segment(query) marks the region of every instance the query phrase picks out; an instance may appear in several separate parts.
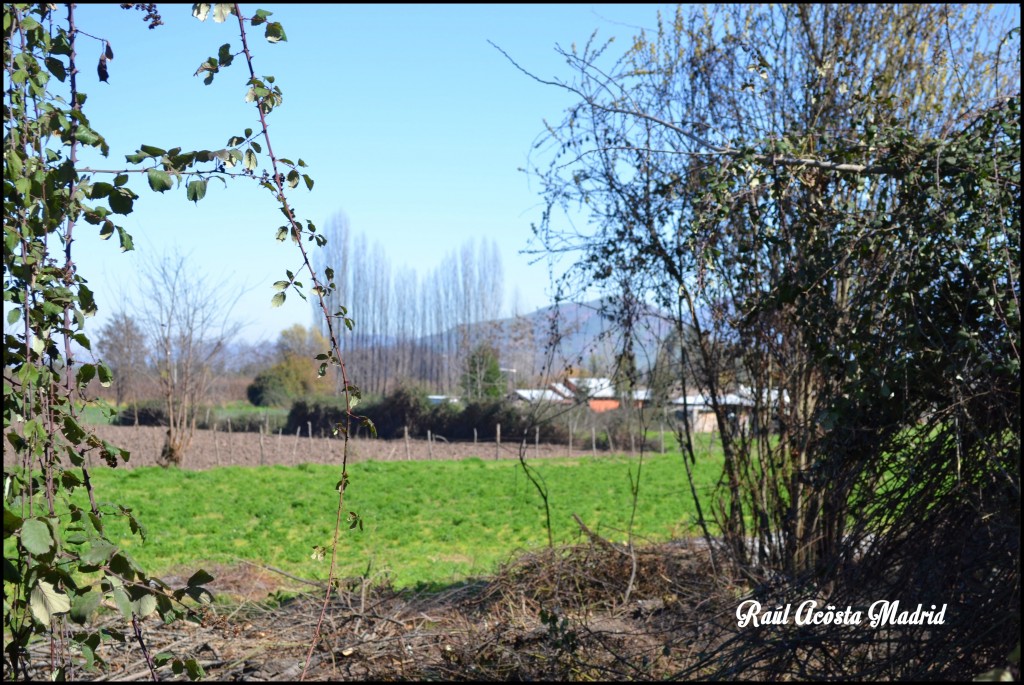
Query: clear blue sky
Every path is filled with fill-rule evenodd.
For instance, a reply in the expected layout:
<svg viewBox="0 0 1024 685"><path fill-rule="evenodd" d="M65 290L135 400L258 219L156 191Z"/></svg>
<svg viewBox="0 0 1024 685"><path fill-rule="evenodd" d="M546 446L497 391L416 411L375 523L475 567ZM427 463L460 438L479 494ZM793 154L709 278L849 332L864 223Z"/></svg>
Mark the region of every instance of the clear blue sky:
<svg viewBox="0 0 1024 685"><path fill-rule="evenodd" d="M613 54L622 54L639 27L654 28L658 8L670 15L668 5L506 5L498 6L300 5L242 5L243 15L267 8L286 30L288 42L268 44L261 26L248 32L257 74L273 74L284 93L284 104L270 116L270 134L276 155L305 160L316 185L311 193L301 186L289 195L300 216L324 227L332 213L345 211L353 229L384 245L394 268L408 264L425 276L450 251L474 237L493 238L501 249L509 308L516 290L523 312L548 304L550 288L548 265L521 254L543 209L536 184L520 171L546 118L557 122L573 101L565 91L537 83L517 70L487 40L494 41L531 72L546 78L571 75L554 46L585 42L596 28L601 37L617 36ZM80 88L88 93L87 110L93 125L110 143L110 159L94 163L106 169L124 167L124 156L145 143L163 148L218 149L247 127L259 129L255 110L243 100L248 72L241 59L220 73L209 87L192 74L223 42L239 48L237 20L198 22L187 5L159 5L165 25L148 31L139 12L122 10L115 5L78 5L75 22L82 31L109 40L116 57L109 64L109 85L98 82L95 66L101 43L79 39ZM224 185L211 180L206 198L196 206L186 200L183 187L158 196L136 175L131 183L141 197L123 224L134 235L136 253L121 254L115 240L100 242L92 225L79 224L75 249L79 271L96 291L101 326L120 293L132 291L141 257L177 251L188 254L198 273L248 289L236 308L237 318L248 323L247 340L272 339L287 325L311 323L310 307L292 294L280 309L271 309L272 283L300 265L294 245L273 240L282 218L270 194L245 179Z"/></svg>

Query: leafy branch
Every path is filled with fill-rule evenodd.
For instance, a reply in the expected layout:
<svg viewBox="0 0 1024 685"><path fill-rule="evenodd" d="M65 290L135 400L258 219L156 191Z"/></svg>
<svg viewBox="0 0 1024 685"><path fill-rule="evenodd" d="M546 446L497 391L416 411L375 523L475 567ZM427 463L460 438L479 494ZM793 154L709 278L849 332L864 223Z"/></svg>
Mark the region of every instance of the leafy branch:
<svg viewBox="0 0 1024 685"><path fill-rule="evenodd" d="M273 194L286 221L277 229L276 238L280 241L291 239L301 254L301 265L298 271L307 273L312 283L311 290L317 297L327 323L330 349L316 356L320 364L318 375L323 378L329 366L337 366L341 375L346 405L345 424L337 427L343 438L341 477L337 485L338 503L331 549L331 560L326 594L302 674L304 679L315 644L318 642L335 578L338 541L344 517L350 529L363 526L361 517L355 512L345 513L344 494L349 482L347 467L349 455L349 437L353 419L375 432L375 428L368 418L355 415L352 411L361 397L359 388L351 383L340 351L338 321L351 331L354 323L344 306L332 314L328 309L327 295L336 289L331 268L325 268L326 282L322 280L313 266L306 243L314 242L319 248L326 244L326 237L319 233L311 220L301 223L287 195L287 190L296 188L302 180L309 191L313 189L313 179L298 170L307 166L301 158L296 162L275 155L266 119L283 101L283 95L273 76L258 77L254 69L245 18L238 4L193 4L193 15L202 22L212 13L215 22L224 22L232 13L237 18L242 51L233 53L229 44L221 45L217 57L209 57L196 71L196 75L205 74L204 83L210 84L220 69L230 65L238 55L243 56L248 72L246 101L254 104L259 118L260 128L255 137L248 128L244 136L232 138L227 145L248 145L242 159L247 171L255 171L258 165L257 157L265 144L269 167L260 180L260 185ZM296 272L285 270L286 279L275 282L271 305L280 307L286 300L288 290L293 290L301 299L306 299ZM248 21L250 27L265 25L265 38L272 43L286 41L287 37L280 23L267 20L272 13L258 9ZM319 547L313 554L322 556L323 552Z"/></svg>

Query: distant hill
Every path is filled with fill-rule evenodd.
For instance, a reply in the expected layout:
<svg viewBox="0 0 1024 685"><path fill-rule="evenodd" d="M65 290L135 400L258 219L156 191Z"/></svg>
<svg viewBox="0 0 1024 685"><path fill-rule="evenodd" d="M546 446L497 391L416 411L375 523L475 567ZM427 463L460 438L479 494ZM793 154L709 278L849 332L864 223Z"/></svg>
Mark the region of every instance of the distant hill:
<svg viewBox="0 0 1024 685"><path fill-rule="evenodd" d="M473 340L491 342L499 350L502 366L515 369L521 378L539 375L544 369L555 376L568 367L605 374L623 346L624 330L612 320L609 300L595 300L584 303L563 303L542 308L528 314L470 325L465 333ZM641 371L653 364L657 355L658 343L670 333L671 325L666 316L651 307L640 316L634 328L633 335L637 366Z"/></svg>

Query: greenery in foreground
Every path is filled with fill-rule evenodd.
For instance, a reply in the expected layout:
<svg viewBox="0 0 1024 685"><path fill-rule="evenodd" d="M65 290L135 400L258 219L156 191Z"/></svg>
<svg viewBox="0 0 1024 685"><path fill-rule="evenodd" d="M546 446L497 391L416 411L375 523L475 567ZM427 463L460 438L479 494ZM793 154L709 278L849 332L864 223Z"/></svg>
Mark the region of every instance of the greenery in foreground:
<svg viewBox="0 0 1024 685"><path fill-rule="evenodd" d="M360 487L347 489L346 507L359 512L365 525L345 533L339 551L340 576L387 575L397 587L445 583L491 572L517 552L546 544L543 502L517 462L471 459L440 462L367 462L350 465L350 481ZM329 547L333 521L326 513L336 508L337 467L307 464L294 467L228 467L202 471L168 470L152 466L128 471L100 468L91 475L104 497L131 508L149 532L144 544L126 526L111 525L110 538L158 576L183 566L193 570L206 562L232 563L242 558L267 564L307 579L327 579L330 558L318 561L311 557L315 546ZM603 457L531 461L548 487L555 544L574 542L581 533L571 516L575 512L593 530L610 539L624 542L631 512L630 472L635 480L640 458ZM695 513L679 455L650 455L643 459L634 534L651 542L695 534ZM716 454L697 464L698 481L711 489L722 459Z"/></svg>

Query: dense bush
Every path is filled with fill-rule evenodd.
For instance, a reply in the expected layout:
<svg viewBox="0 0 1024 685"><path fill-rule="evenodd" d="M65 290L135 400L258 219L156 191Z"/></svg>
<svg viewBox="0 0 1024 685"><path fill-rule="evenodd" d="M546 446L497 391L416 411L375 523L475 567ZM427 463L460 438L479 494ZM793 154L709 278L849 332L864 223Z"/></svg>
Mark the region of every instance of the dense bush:
<svg viewBox="0 0 1024 685"><path fill-rule="evenodd" d="M403 427L408 427L410 436L425 436L427 430L431 430L430 408L424 391L412 387L402 386L383 398L360 408L360 412L371 420L376 427L378 436L384 438L403 438Z"/></svg>
<svg viewBox="0 0 1024 685"><path fill-rule="evenodd" d="M168 420L166 406L162 400L144 400L128 406L121 410L113 423L119 426L168 426Z"/></svg>
<svg viewBox="0 0 1024 685"><path fill-rule="evenodd" d="M247 396L252 405L265 407L269 406L286 407L297 399L324 395L334 386L327 380L319 377L317 373L317 365L312 358L289 352L283 360L259 373L247 390Z"/></svg>
<svg viewBox="0 0 1024 685"><path fill-rule="evenodd" d="M298 429L307 430L307 423L311 423L314 434L332 435L334 428L345 420L345 398L308 398L295 401L288 415L285 427L286 432L293 433Z"/></svg>
<svg viewBox="0 0 1024 685"><path fill-rule="evenodd" d="M286 377L279 373L276 367L259 373L247 389L247 397L250 403L259 407L286 406L294 400L295 389Z"/></svg>

